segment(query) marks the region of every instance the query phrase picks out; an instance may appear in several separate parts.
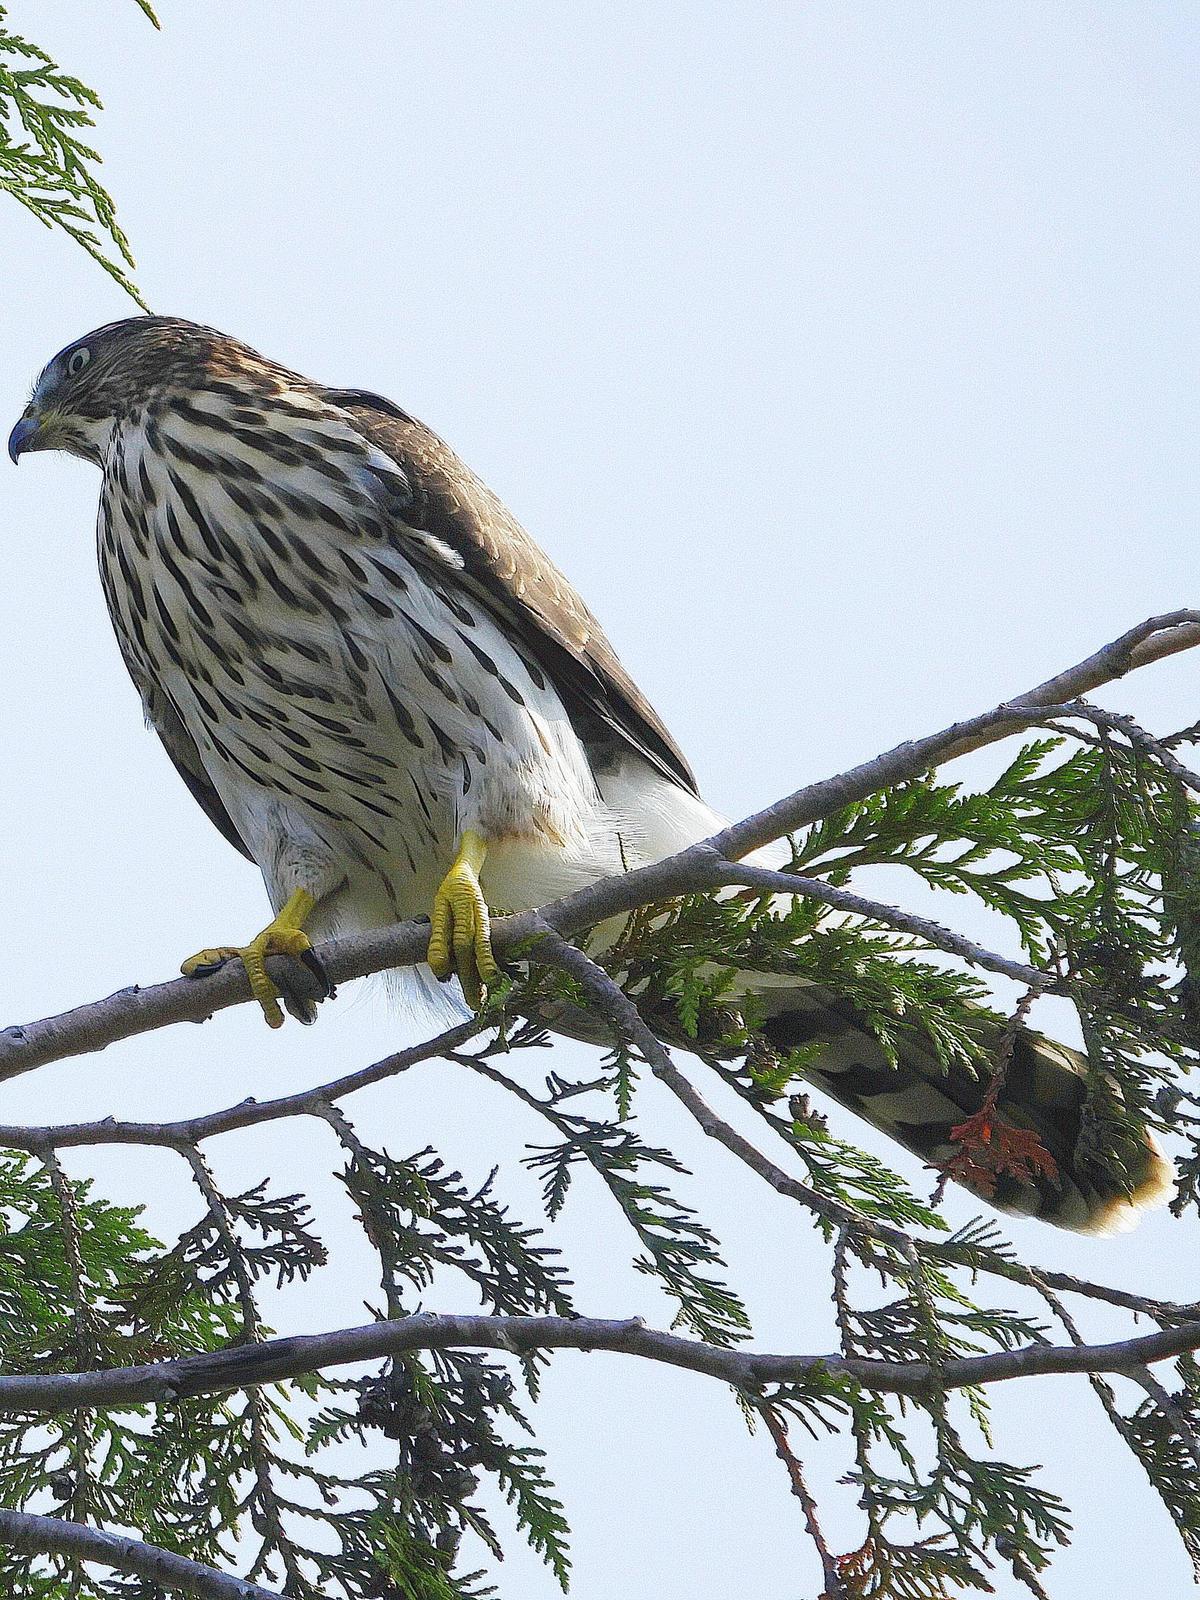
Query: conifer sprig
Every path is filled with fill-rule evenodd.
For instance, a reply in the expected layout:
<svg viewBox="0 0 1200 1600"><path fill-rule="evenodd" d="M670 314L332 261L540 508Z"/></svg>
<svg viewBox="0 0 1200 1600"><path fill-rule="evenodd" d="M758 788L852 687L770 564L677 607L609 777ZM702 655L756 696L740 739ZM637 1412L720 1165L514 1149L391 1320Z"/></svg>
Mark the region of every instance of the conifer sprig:
<svg viewBox="0 0 1200 1600"><path fill-rule="evenodd" d="M127 238L117 220L115 202L99 176L102 156L83 136L95 125L95 113L103 108L98 94L80 79L62 70L43 49L9 28L7 8L0 3L0 190L7 192L47 227L59 229L72 239L144 309L148 309L131 275L135 264ZM148 0L134 1L156 28L159 22Z"/></svg>

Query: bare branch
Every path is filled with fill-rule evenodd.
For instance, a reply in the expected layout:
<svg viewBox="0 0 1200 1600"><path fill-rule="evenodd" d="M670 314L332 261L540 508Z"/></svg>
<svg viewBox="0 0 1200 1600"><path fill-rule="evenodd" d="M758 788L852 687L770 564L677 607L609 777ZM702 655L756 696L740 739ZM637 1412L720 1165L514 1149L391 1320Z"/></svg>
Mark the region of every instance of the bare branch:
<svg viewBox="0 0 1200 1600"><path fill-rule="evenodd" d="M942 731L903 744L833 778L810 785L755 816L722 831L709 842L721 854L734 860L839 808L1038 723L1044 706L1063 704L1157 660L1200 645L1200 611L1182 610L1143 622L1080 663L990 711L950 726Z"/></svg>
<svg viewBox="0 0 1200 1600"><path fill-rule="evenodd" d="M297 1115L312 1115L329 1122L329 1104L430 1059L449 1059L484 1073L540 1111L540 1103L519 1086L460 1049L490 1025L486 1018L475 1018L447 1031L424 1044L405 1049L336 1080L292 1095L261 1102L250 1100L208 1115L166 1123L139 1123L106 1118L98 1121L58 1125L0 1125L0 1148L24 1149L40 1154L59 1148L114 1144L161 1146L182 1151L222 1134ZM1043 1286L1120 1307L1137 1315L1181 1321L1200 1316L1200 1305L1160 1301L1128 1289L1099 1284L1066 1274L992 1256L982 1265L950 1239L920 1240L919 1251L933 1260L1021 1283L1040 1291ZM715 1136L743 1160L742 1143L767 1170L762 1174L777 1192L808 1206L818 1199L840 1227L863 1231L863 1219L849 1212L844 1220L833 1215L840 1209L768 1161L722 1122L689 1083L692 1115L708 1122ZM607 985L613 982L597 966Z"/></svg>
<svg viewBox="0 0 1200 1600"><path fill-rule="evenodd" d="M805 1479L802 1465L790 1445L786 1424L770 1404L765 1403L758 1409L775 1444L777 1457L783 1462L788 1474L792 1492L801 1504L807 1530L820 1558L826 1589L820 1600L847 1600L845 1587L838 1566L821 1529L816 1505Z"/></svg>
<svg viewBox="0 0 1200 1600"><path fill-rule="evenodd" d="M934 1239L921 1241L920 1251L930 1259L978 1273L1001 1277L1042 1292L1045 1287L1098 1301L1130 1311L1136 1316L1147 1316L1165 1321L1178 1322L1200 1319L1200 1303L1163 1302L1133 1291L1096 1283L1062 1272L1029 1266L992 1252L984 1264L975 1258L969 1245L954 1239Z"/></svg>
<svg viewBox="0 0 1200 1600"><path fill-rule="evenodd" d="M176 1593L204 1600L287 1600L279 1591L237 1578L139 1540L47 1516L0 1510L0 1541L12 1549L31 1556L55 1554L101 1565L117 1572L146 1579Z"/></svg>
<svg viewBox="0 0 1200 1600"><path fill-rule="evenodd" d="M802 1384L815 1375L842 1376L874 1392L929 1398L936 1390L979 1386L1042 1375L1114 1373L1138 1378L1145 1367L1200 1349L1200 1320L1111 1344L1057 1346L1041 1343L984 1355L947 1360L936 1372L927 1362L896 1363L836 1354L774 1354L716 1346L646 1327L642 1319L422 1313L319 1334L279 1338L141 1366L51 1375L0 1376L0 1412L55 1413L87 1407L118 1409L208 1394L234 1392L340 1366L353 1365L418 1350L482 1348L520 1354L555 1349L615 1352L695 1372L757 1395L767 1385Z"/></svg>
<svg viewBox="0 0 1200 1600"><path fill-rule="evenodd" d="M1085 701L1076 701L1058 706L1048 706L1043 709L1044 727L1055 727L1058 721L1071 719L1088 721L1101 729L1120 733L1133 745L1154 756L1160 765L1194 793L1200 794L1200 775L1180 761L1173 753L1168 742L1159 741L1130 716L1090 705Z"/></svg>
<svg viewBox="0 0 1200 1600"><path fill-rule="evenodd" d="M115 1144L161 1146L187 1153L189 1148L222 1134L297 1115L312 1115L329 1122L330 1103L431 1059L450 1059L485 1074L541 1111L540 1102L517 1084L460 1049L490 1025L482 1016L460 1024L424 1044L405 1049L326 1084L270 1101L249 1100L207 1115L165 1123L140 1123L106 1118L97 1121L57 1125L0 1125L0 1148L24 1149L41 1155L58 1148ZM1174 1321L1188 1320L1200 1314L1200 1305L1160 1301L1125 1288L1113 1287L991 1255L983 1265L949 1239L922 1239L918 1249L932 1260L1003 1278L1040 1290L1044 1286L1117 1306L1136 1314ZM744 1161L752 1157L754 1168L780 1193L812 1208L819 1201L828 1219L854 1231L884 1232L878 1225L863 1228L864 1219L822 1197L772 1163L719 1118L662 1051L670 1072L665 1080L676 1091L686 1085L684 1103L702 1127ZM590 960L586 969L590 981L598 973L609 1001L624 993Z"/></svg>
<svg viewBox="0 0 1200 1600"><path fill-rule="evenodd" d="M400 1051L324 1085L268 1101L249 1099L217 1112L166 1123L140 1123L107 1118L85 1123L54 1125L0 1125L0 1148L24 1149L36 1153L65 1147L113 1144L163 1146L187 1152L192 1147L218 1135L293 1116L308 1115L323 1117L328 1104L426 1061L451 1055L464 1043L495 1024L485 1015L466 1021L424 1043Z"/></svg>

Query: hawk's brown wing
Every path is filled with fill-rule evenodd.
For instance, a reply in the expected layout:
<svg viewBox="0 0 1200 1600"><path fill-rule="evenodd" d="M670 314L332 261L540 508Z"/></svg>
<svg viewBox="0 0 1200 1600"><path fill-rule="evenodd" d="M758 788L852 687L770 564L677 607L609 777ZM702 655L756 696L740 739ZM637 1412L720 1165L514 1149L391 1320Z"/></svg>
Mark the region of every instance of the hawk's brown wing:
<svg viewBox="0 0 1200 1600"><path fill-rule="evenodd" d="M254 859L239 833L223 802L207 776L197 747L169 697L155 686L146 691L139 675L134 680L142 690L147 717L157 733L167 753L191 794L213 824L233 847L249 860Z"/></svg>
<svg viewBox="0 0 1200 1600"><path fill-rule="evenodd" d="M400 522L434 536L458 554L464 562L463 578L509 631L515 647L533 658L561 690L565 707L588 751L601 766L614 739L637 750L666 775L696 794L696 782L688 762L652 706L636 686L581 598L493 493L457 457L433 432L385 399L365 391L321 390L319 398L349 414L362 435L396 462L405 476L393 511Z"/></svg>

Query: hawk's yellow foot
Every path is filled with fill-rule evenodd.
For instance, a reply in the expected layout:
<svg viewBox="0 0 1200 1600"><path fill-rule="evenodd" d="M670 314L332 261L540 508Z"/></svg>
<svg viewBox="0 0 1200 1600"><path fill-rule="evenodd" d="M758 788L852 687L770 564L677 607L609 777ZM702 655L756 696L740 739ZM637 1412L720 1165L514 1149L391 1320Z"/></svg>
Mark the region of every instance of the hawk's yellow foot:
<svg viewBox="0 0 1200 1600"><path fill-rule="evenodd" d="M281 992L266 971L265 962L268 957L281 955L304 961L325 987L326 995L332 993L327 978L320 968L303 925L315 906L315 898L305 889L296 889L270 924L244 947L216 947L200 951L182 963L181 970L185 977L205 977L229 959L242 961L254 997L261 1006L268 1025L273 1028L281 1027L284 1019L279 1003ZM296 1000L297 1014L309 1021L315 1014L312 1001L304 997Z"/></svg>
<svg viewBox="0 0 1200 1600"><path fill-rule="evenodd" d="M486 856L486 844L481 836L468 829L462 834L456 859L437 890L431 911L431 927L427 959L434 975L445 982L456 970L469 1005L478 1010L488 986L496 983L501 975L491 949L489 909L480 885L479 874Z"/></svg>

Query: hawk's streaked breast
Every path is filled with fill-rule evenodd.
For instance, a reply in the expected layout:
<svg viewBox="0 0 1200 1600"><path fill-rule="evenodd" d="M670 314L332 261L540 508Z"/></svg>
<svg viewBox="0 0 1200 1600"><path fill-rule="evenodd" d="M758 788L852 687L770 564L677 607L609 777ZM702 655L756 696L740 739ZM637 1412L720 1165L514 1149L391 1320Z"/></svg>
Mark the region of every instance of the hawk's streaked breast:
<svg viewBox="0 0 1200 1600"><path fill-rule="evenodd" d="M398 464L362 438L337 409L279 385L272 392L232 394L225 385L156 399L117 428L105 471L97 537L105 592L126 660L153 719L164 698L190 733L208 778L250 852L267 871L282 828L343 860L352 895L384 896L391 916L422 912L466 827L608 871L618 858L595 847L605 836L596 784L558 692L461 579L462 560L449 545L401 520L409 487Z"/></svg>

